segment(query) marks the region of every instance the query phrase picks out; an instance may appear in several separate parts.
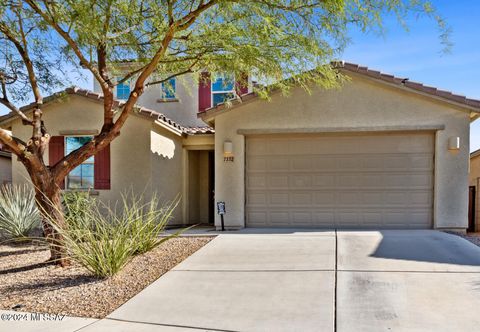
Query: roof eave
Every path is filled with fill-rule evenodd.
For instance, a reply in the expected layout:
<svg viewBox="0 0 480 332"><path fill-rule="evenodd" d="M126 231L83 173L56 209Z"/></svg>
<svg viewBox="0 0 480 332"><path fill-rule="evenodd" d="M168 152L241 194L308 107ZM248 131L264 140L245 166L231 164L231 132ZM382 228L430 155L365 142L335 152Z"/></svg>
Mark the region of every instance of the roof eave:
<svg viewBox="0 0 480 332"><path fill-rule="evenodd" d="M372 77L355 71L351 71L342 67L340 70L344 70L350 73L356 74L361 77L367 79L385 84L389 86L416 94L445 103L470 112L479 113L480 115L480 106L478 107L455 101L441 96L437 96L432 94L415 89L404 84L398 84L391 82L389 82L381 78ZM442 92L444 90L437 90Z"/></svg>
<svg viewBox="0 0 480 332"><path fill-rule="evenodd" d="M157 120L155 120L154 123L160 127L165 129L180 137L183 136L184 132L181 130L165 123L161 121Z"/></svg>
<svg viewBox="0 0 480 332"><path fill-rule="evenodd" d="M393 87L399 89L413 93L448 104L469 112L472 121L476 120L480 115L480 100L476 100L447 91L424 85L421 83L411 81L407 78L403 78L373 70L366 67L342 61L332 62L332 65L339 70L355 74L364 78L370 79ZM197 117L212 125L216 116L237 108L247 103L245 102L238 102L228 108L224 105L214 107L198 114ZM258 96L254 95L249 102L259 100Z"/></svg>
<svg viewBox="0 0 480 332"><path fill-rule="evenodd" d="M476 151L470 153L470 159L480 156L480 149L479 149L475 150Z"/></svg>

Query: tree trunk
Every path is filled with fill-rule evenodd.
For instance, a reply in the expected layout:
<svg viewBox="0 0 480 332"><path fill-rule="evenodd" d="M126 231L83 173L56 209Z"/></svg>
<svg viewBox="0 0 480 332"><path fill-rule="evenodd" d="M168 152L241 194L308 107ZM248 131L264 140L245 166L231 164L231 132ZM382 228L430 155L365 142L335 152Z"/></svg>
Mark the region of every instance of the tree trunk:
<svg viewBox="0 0 480 332"><path fill-rule="evenodd" d="M63 267L70 265L70 261L67 254L64 237L57 229L66 229L67 224L66 223L63 212L63 207L61 201L61 190L59 186L51 181L50 184L43 184L41 187L35 186L35 191L36 201L42 216L42 221L45 237L50 246L51 258L47 260ZM51 226L53 222L56 226Z"/></svg>

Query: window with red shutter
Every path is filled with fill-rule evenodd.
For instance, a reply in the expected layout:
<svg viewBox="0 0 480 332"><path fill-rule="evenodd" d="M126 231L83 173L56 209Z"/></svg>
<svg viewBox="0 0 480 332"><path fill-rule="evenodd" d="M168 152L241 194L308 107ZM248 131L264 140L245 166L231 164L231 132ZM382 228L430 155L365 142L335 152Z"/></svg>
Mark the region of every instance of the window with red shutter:
<svg viewBox="0 0 480 332"><path fill-rule="evenodd" d="M60 160L64 157L64 136L53 136L50 138L49 145L49 165L52 166L54 165ZM62 181L60 188L64 189L65 187L65 181Z"/></svg>
<svg viewBox="0 0 480 332"><path fill-rule="evenodd" d="M199 112L203 112L207 109L211 107L211 86L210 73L205 72L201 74L201 78L199 84Z"/></svg>
<svg viewBox="0 0 480 332"><path fill-rule="evenodd" d="M110 144L100 151L95 155L94 172L94 189L110 189L111 185L110 172Z"/></svg>
<svg viewBox="0 0 480 332"><path fill-rule="evenodd" d="M240 96L248 93L248 74L244 73L240 76L240 78L236 80L236 86L237 94L240 95Z"/></svg>

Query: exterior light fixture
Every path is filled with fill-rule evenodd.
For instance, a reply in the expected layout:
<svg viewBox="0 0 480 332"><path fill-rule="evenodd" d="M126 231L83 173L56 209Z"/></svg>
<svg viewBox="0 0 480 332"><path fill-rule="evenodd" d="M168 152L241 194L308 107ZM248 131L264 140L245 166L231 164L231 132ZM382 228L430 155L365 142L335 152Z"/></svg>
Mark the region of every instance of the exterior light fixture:
<svg viewBox="0 0 480 332"><path fill-rule="evenodd" d="M225 141L223 147L224 162L232 162L234 161L233 148L233 143L230 141Z"/></svg>
<svg viewBox="0 0 480 332"><path fill-rule="evenodd" d="M450 137L448 140L448 150L455 151L460 149L460 137Z"/></svg>

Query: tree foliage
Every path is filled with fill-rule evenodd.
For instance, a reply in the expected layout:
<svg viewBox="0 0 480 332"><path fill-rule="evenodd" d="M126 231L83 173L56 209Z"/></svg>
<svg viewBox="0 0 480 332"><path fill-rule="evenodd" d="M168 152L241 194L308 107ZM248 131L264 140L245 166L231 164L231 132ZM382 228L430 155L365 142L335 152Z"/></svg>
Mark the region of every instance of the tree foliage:
<svg viewBox="0 0 480 332"><path fill-rule="evenodd" d="M171 0L0 0L0 78L1 88L0 102L21 117L24 124L32 127L32 138L25 142L0 128L0 141L10 149L26 167L37 190L37 199L40 205L58 201L59 184L71 170L105 147L117 136L142 93L148 87L188 73L200 79L202 71L231 73L241 77L242 73L248 72L259 80L276 83L256 92L267 98L271 86L286 92L293 84L308 88L313 81L326 88L338 86L342 76L328 63L337 58L349 41L347 32L352 25L364 31L382 31L383 18L393 14L401 24L410 13L431 17L436 21L441 32L439 37L444 38L449 29L427 0ZM64 68L85 68L91 73L103 92L104 116L100 132L88 143L67 155L54 165L45 165L43 155L50 138L48 124L42 121L42 94L69 83L65 78ZM114 101L114 89L116 85L127 80L133 81L129 99L120 105ZM27 96L34 98L34 107L29 114L23 113L12 101L24 101Z"/></svg>

